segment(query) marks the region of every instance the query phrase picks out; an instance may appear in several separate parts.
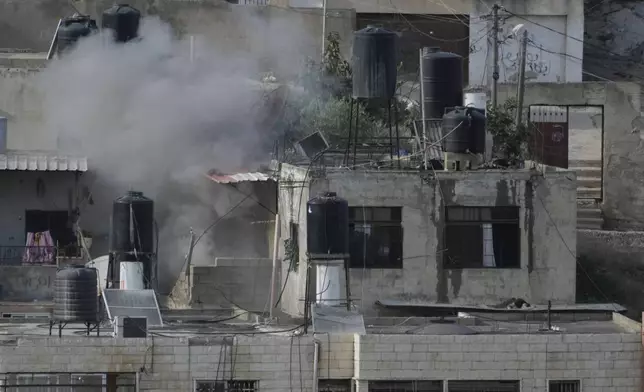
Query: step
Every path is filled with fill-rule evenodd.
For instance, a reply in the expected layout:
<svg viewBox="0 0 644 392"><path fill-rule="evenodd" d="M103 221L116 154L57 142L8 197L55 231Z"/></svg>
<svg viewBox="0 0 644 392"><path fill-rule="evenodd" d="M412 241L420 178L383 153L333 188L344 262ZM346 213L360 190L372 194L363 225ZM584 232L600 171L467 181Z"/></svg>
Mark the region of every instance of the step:
<svg viewBox="0 0 644 392"><path fill-rule="evenodd" d="M602 179L602 172L601 168L578 167L572 167L568 170L573 171L574 171L577 177L586 177Z"/></svg>
<svg viewBox="0 0 644 392"><path fill-rule="evenodd" d="M602 183L601 178L593 177L579 177L578 175L577 180L578 188L580 188L601 189L601 187Z"/></svg>
<svg viewBox="0 0 644 392"><path fill-rule="evenodd" d="M601 219L602 217L602 211L599 209L578 209L577 212L577 216L579 219L584 218L597 218Z"/></svg>
<svg viewBox="0 0 644 392"><path fill-rule="evenodd" d="M601 230L604 222L602 218L578 218L577 221L577 229L578 229Z"/></svg>
<svg viewBox="0 0 644 392"><path fill-rule="evenodd" d="M601 199L602 192L601 188L594 188L578 187L577 192L577 198L580 199Z"/></svg>
<svg viewBox="0 0 644 392"><path fill-rule="evenodd" d="M568 165L570 167L597 167L601 168L602 166L602 161L600 160L569 160Z"/></svg>

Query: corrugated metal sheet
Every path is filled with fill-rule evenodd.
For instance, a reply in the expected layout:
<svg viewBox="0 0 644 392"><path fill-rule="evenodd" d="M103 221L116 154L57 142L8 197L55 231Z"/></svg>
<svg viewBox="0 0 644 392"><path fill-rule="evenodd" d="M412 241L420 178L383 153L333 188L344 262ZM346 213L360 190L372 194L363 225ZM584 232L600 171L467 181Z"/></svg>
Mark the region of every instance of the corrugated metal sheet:
<svg viewBox="0 0 644 392"><path fill-rule="evenodd" d="M240 173L223 175L215 174L211 174L207 176L217 183L224 184L246 182L260 182L274 180L274 178L267 174L259 172L252 172L248 173Z"/></svg>
<svg viewBox="0 0 644 392"><path fill-rule="evenodd" d="M44 153L44 152L11 151L0 155L0 170L33 171L71 171L86 172L88 168L87 158L71 156Z"/></svg>

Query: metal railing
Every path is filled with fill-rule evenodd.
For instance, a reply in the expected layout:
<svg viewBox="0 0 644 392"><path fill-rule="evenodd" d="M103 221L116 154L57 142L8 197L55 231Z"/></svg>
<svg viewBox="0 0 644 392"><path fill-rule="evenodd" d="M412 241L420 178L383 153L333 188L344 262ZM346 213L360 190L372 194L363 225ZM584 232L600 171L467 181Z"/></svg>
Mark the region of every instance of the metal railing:
<svg viewBox="0 0 644 392"><path fill-rule="evenodd" d="M56 258L59 252L56 247L38 246L0 246L0 265L13 265L17 266L22 265L56 265Z"/></svg>

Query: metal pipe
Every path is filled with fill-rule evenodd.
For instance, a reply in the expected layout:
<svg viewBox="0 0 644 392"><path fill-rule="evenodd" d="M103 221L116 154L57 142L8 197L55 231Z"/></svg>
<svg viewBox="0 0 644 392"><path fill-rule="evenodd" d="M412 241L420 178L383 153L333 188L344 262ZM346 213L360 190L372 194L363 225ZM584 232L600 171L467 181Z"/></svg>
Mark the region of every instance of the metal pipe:
<svg viewBox="0 0 644 392"><path fill-rule="evenodd" d="M314 339L314 350L313 373L313 386L312 391L314 392L318 392L319 376L319 372L318 368L319 364L320 344L320 341L316 339L315 341Z"/></svg>
<svg viewBox="0 0 644 392"><path fill-rule="evenodd" d="M326 48L326 24L327 4L327 0L323 0L322 15L322 52L321 50L322 56L322 61L324 61L324 59Z"/></svg>
<svg viewBox="0 0 644 392"><path fill-rule="evenodd" d="M422 47L419 51L419 65L420 81L421 103L422 132L422 143L421 147L423 150L423 160L424 170L428 170L427 149L427 128L426 119L425 96L424 80L423 63L423 50Z"/></svg>
<svg viewBox="0 0 644 392"><path fill-rule="evenodd" d="M276 214L275 218L275 222L273 244L272 267L271 281L270 290L270 297L269 316L272 320L273 317L275 298L277 287L277 282L278 264L277 260L278 256L278 247L280 227L280 221L279 214Z"/></svg>
<svg viewBox="0 0 644 392"><path fill-rule="evenodd" d="M492 104L493 108L497 107L498 86L499 72L499 41L498 37L499 31L499 17L498 12L500 7L498 4L494 4L493 9L493 27L492 31L493 55L493 70L492 93Z"/></svg>
<svg viewBox="0 0 644 392"><path fill-rule="evenodd" d="M189 55L190 63L192 63L194 62L195 52L195 36L193 35L191 35L189 40L190 48Z"/></svg>
<svg viewBox="0 0 644 392"><path fill-rule="evenodd" d="M57 39L59 30L62 24L63 19L59 19L58 25L57 26L47 54L47 60L51 60L53 57L54 52L57 47Z"/></svg>
<svg viewBox="0 0 644 392"><path fill-rule="evenodd" d="M551 307L552 305L550 300L548 301L547 316L547 327L548 331L552 330L551 315Z"/></svg>

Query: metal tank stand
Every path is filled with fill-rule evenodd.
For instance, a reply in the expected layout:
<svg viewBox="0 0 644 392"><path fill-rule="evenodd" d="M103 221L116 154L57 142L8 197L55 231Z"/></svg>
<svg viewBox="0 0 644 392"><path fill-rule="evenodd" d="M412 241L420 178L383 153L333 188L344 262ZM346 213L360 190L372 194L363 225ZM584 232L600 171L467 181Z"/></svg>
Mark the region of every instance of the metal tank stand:
<svg viewBox="0 0 644 392"><path fill-rule="evenodd" d="M307 260L305 280L304 309L304 334L308 333L309 320L311 317L311 305L316 302L317 295L317 291L315 291L315 295L311 299L311 267L321 264L328 264L328 260L342 260L345 272L345 288L346 298L341 298L333 299L339 301L346 300L346 307L347 311L351 311L351 303L349 255L343 255L339 258L337 254L330 257L324 257L324 255L315 255L307 254Z"/></svg>
<svg viewBox="0 0 644 392"><path fill-rule="evenodd" d="M62 338L62 332L65 327L70 323L66 322L50 320L49 325L49 334L51 337L53 332L53 328L56 324L58 327L58 336ZM100 320L95 323L87 322L83 323L86 327L86 336L89 336L92 331L96 329L96 337L100 336Z"/></svg>
<svg viewBox="0 0 644 392"><path fill-rule="evenodd" d="M352 153L352 164L355 169L357 158L357 149L359 142L358 138L360 123L359 113L360 111L360 103L364 101L369 101L368 99L352 98L350 102L349 117L349 127L346 147L343 161L345 165L349 165L349 161ZM389 143L387 146L392 164L395 155L397 159L397 167L401 169L400 154L399 117L398 105L396 99L387 99L387 124L389 132ZM376 144L380 145L380 141L388 137L375 137L371 140ZM392 123L392 103L393 105L393 124ZM355 107L355 124L353 113ZM395 138L394 135L394 125L395 127ZM394 155L394 148L396 152Z"/></svg>

